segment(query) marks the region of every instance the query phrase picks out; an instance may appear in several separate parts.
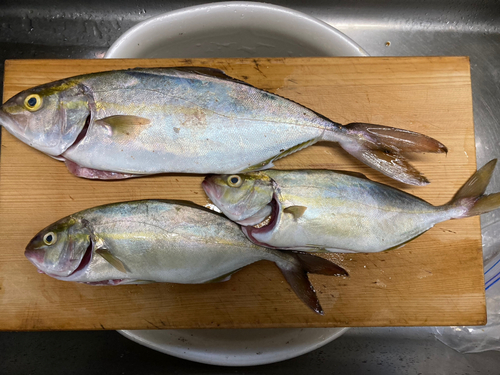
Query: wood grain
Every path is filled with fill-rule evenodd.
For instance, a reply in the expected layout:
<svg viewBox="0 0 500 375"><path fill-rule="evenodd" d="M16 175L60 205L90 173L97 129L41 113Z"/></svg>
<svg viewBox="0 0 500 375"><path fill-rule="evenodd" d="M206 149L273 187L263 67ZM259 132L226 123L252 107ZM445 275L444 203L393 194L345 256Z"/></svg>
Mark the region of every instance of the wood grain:
<svg viewBox="0 0 500 375"><path fill-rule="evenodd" d="M187 199L204 205L208 202L200 186L203 176L185 175L168 175L120 181L90 181L71 176L63 164L27 146L3 131L0 164L0 233L2 240L0 252L0 330L124 329L223 327L229 328L260 327L404 326L423 325L467 325L484 324L486 320L479 217L441 223L403 248L378 254L326 255L350 271L349 279L311 275L326 314L320 317L308 310L294 295L275 266L267 262L259 262L237 273L229 282L206 285L184 285L162 284L109 287L95 287L59 281L38 273L23 255L24 248L34 234L47 225L68 214L100 204L147 198L166 198ZM383 58L200 59L138 60L8 60L5 65L4 100L29 87L73 75L122 68L191 65L221 68L230 75L298 102L338 122L369 122L399 127L424 133L445 143L449 149L448 155L414 155L412 161L432 182L428 187L406 187L392 181L358 162L335 145L319 144L279 161L276 166L283 169L306 168L358 170L371 178L406 190L436 204L446 203L461 185L476 170L469 61L466 57Z"/></svg>

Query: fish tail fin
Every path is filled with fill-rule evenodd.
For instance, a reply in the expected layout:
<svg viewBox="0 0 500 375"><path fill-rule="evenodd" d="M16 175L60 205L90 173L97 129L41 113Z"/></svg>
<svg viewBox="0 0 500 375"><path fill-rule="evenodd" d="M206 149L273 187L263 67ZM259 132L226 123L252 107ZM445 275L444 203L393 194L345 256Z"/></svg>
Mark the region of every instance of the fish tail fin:
<svg viewBox="0 0 500 375"><path fill-rule="evenodd" d="M415 152L448 153L446 146L434 139L425 135L407 130L392 127L363 123L351 123L343 126L334 122L330 131L326 130L323 140L337 142L350 154L372 168L394 179L407 184L420 186L428 184L429 180L406 160L400 153L404 152Z"/></svg>
<svg viewBox="0 0 500 375"><path fill-rule="evenodd" d="M496 193L485 195L484 193L489 183L496 165L498 159L493 159L473 174L457 192L455 195L447 205L451 207L457 207L462 209L452 218L459 218L475 216L492 211L500 207L500 193Z"/></svg>
<svg viewBox="0 0 500 375"><path fill-rule="evenodd" d="M348 274L343 268L328 260L320 257L305 253L292 251L287 251L282 253L287 255L289 258L287 262L277 264L290 286L297 296L311 309L320 315L324 315L324 312L317 297L315 290L306 273L311 273L336 276L348 276Z"/></svg>

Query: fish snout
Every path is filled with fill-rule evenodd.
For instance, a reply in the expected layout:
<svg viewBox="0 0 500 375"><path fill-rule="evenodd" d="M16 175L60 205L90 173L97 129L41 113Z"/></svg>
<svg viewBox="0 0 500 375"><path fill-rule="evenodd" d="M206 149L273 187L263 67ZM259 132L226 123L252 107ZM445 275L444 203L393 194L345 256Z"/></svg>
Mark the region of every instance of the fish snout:
<svg viewBox="0 0 500 375"><path fill-rule="evenodd" d="M8 107L4 106L0 107L0 125L4 127L8 132L14 135L15 135L22 131L20 124L10 115L3 110L5 109L3 108L8 109Z"/></svg>
<svg viewBox="0 0 500 375"><path fill-rule="evenodd" d="M32 144L32 136L29 129L28 120L26 116L22 114L16 114L14 115L9 112L9 109L13 106L9 106L7 103L0 107L0 125L2 126L12 135L23 142L33 147Z"/></svg>
<svg viewBox="0 0 500 375"><path fill-rule="evenodd" d="M223 194L223 189L213 181L214 176L207 176L202 183L202 188L203 188L205 192L212 201L219 201Z"/></svg>
<svg viewBox="0 0 500 375"><path fill-rule="evenodd" d="M25 250L25 255L28 260L40 270L41 270L42 266L44 262L45 252L44 250L31 247L28 244L28 246Z"/></svg>

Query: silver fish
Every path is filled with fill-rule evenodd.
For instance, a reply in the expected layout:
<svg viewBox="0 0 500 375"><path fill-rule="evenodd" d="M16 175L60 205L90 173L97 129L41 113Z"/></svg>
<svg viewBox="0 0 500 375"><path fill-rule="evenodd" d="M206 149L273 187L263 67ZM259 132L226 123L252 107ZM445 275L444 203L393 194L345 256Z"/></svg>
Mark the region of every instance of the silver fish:
<svg viewBox="0 0 500 375"><path fill-rule="evenodd" d="M397 189L369 180L363 174L317 170L287 171L272 170L238 175L219 175L207 176L203 183L204 190L215 205L229 218L243 225L243 231L254 243L272 248L299 250L315 252L322 251L350 253L357 252L378 252L398 247L413 239L431 228L439 222L482 214L500 207L500 193L484 195L497 161L492 160L472 176L446 205L434 206L417 197Z"/></svg>
<svg viewBox="0 0 500 375"><path fill-rule="evenodd" d="M246 239L238 225L227 219L222 215L188 202L178 201L145 200L112 204L88 209L66 217L45 228L34 237L26 247L25 255L41 272L60 280L81 282L93 285L112 285L157 282L192 284L225 281L235 272L252 263L262 260L269 260L276 264L298 297L314 311L324 314L314 290L307 277L306 272L330 275L347 275L346 271L328 260L307 254L284 252L257 246Z"/></svg>
<svg viewBox="0 0 500 375"><path fill-rule="evenodd" d="M359 123L340 125L290 100L256 88L226 75L220 70L207 68L181 67L112 71L78 76L39 86L19 93L4 104L0 111L0 124L13 135L30 146L66 163L70 172L80 177L100 179L120 179L160 173L237 173L271 168L274 161L320 141L338 142L347 152L378 171L407 184L424 185L430 182L405 160L401 152L447 152L446 147L438 141L418 133L390 127Z"/></svg>

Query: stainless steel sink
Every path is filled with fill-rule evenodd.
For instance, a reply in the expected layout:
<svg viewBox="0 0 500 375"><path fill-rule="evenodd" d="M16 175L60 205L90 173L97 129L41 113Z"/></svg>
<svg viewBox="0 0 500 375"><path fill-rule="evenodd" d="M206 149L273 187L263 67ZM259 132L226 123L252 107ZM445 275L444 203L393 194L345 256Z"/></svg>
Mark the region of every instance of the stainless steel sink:
<svg viewBox="0 0 500 375"><path fill-rule="evenodd" d="M429 328L353 328L339 339L309 354L281 363L250 368L226 368L197 364L165 355L137 345L115 332L62 332L0 333L0 374L52 373L171 374L253 373L266 374L304 373L327 374L338 373L359 374L500 374L500 354L496 352L462 355L437 341ZM500 29L500 3L494 0L460 1L408 1L402 0L386 1L312 0L306 1L268 1L298 10L323 20L342 31L363 47L371 56L470 55L478 165L482 165L489 160L500 156ZM150 16L204 2L193 1L130 0L90 0L78 3L61 0L25 1L2 0L0 4L0 64L6 59L41 58L101 58L111 44L128 28ZM500 249L500 240L495 234L500 233L499 212L482 216L484 253L488 255ZM491 182L490 191L500 191L500 180L498 176Z"/></svg>

